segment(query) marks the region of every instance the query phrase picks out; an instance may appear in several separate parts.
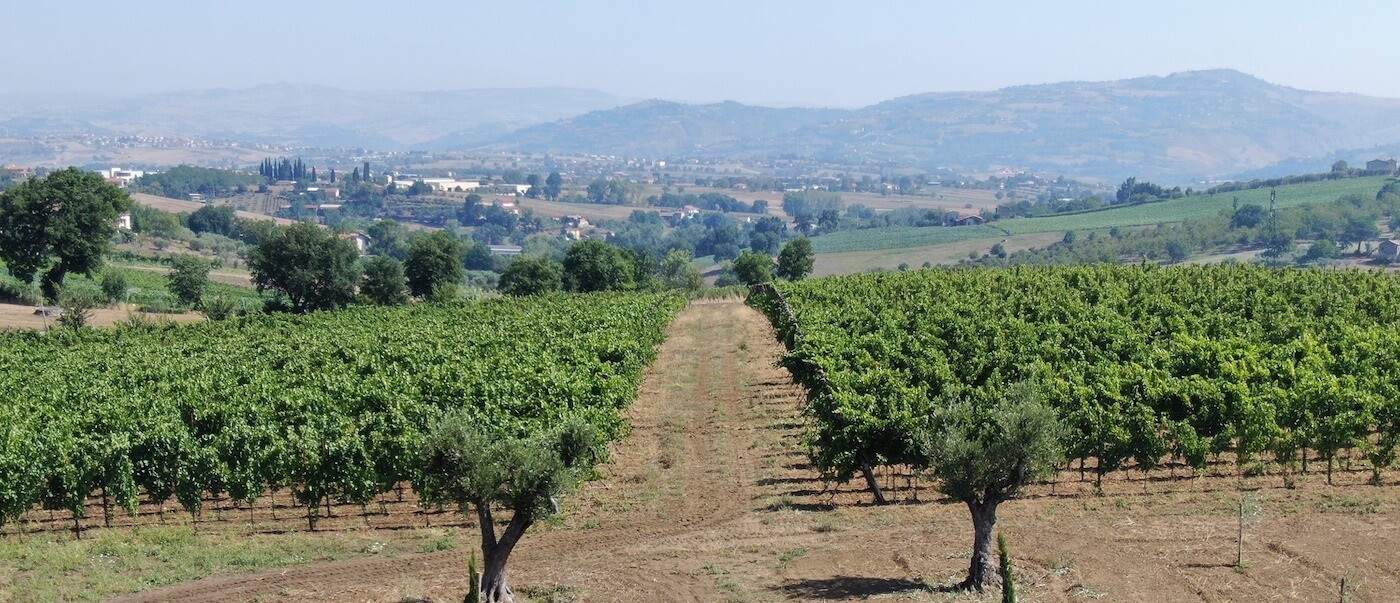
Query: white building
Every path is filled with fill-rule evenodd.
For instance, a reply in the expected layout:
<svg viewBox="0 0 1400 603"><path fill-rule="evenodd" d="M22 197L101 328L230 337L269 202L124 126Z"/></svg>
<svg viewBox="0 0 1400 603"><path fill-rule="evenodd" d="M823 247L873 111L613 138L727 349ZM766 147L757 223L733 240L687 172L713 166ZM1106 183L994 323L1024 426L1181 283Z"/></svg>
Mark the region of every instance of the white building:
<svg viewBox="0 0 1400 603"><path fill-rule="evenodd" d="M129 170L118 167L114 167L103 170L97 170L108 182L123 188L128 186L135 180L147 174L147 172L136 170Z"/></svg>

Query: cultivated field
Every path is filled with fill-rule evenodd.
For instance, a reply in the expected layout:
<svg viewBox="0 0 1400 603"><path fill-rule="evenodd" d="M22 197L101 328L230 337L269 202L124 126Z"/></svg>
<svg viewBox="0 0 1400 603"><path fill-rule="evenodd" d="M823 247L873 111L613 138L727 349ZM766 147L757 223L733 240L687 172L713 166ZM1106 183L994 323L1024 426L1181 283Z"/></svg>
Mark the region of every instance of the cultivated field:
<svg viewBox="0 0 1400 603"><path fill-rule="evenodd" d="M803 394L774 362L782 351L764 317L736 300L694 303L677 317L628 414L634 428L593 483L566 499L563 519L528 533L511 565L516 591L535 601L994 601L998 598L942 591L966 572L971 533L966 508L942 501L922 483L912 492L903 476L882 475L898 499L892 506L871 506L866 491L819 481L800 449ZM1202 478L1184 479L1180 469L1110 474L1100 496L1073 471L1002 507L1000 527L1008 534L1022 600L1044 602L1115 601L1333 601L1346 575L1353 589L1351 601L1387 602L1400 587L1400 488L1392 471L1381 488L1364 484L1369 471L1340 471L1330 487L1319 472L1300 477L1290 490L1278 476L1239 477L1233 465L1217 464ZM103 599L134 587L146 590L114 601L458 601L466 588L465 568L477 534L470 523L450 513L424 513L388 495L384 509L339 506L323 530L310 534L293 508L256 507L250 527L244 510L208 511L196 528L178 513L143 515L140 528L96 529L74 542L60 513L47 525L39 512L23 537L10 526L0 544L0 600ZM1244 493L1262 496L1262 516L1244 534L1245 568L1236 568L1237 504ZM184 551L190 559L163 557L163 550Z"/></svg>
<svg viewBox="0 0 1400 603"><path fill-rule="evenodd" d="M1237 197L1239 205L1254 204L1268 208L1270 189L1257 189L1196 197L1068 215L999 220L982 227L903 227L838 232L813 238L813 247L820 257L830 254L839 254L839 258L829 261L828 266L892 267L900 262L918 265L929 257L946 256L961 251L959 258L970 250L969 244L958 244L966 241L979 240L978 244L970 247L985 249L1005 238L1008 246L1022 235L1062 234L1067 231L1084 231L1139 227L1207 218L1231 210ZM1296 184L1277 188L1276 207L1280 209L1334 200L1349 193L1371 197L1387 181L1383 176ZM835 274L847 271L829 267L823 274Z"/></svg>
<svg viewBox="0 0 1400 603"><path fill-rule="evenodd" d="M174 199L141 193L131 193L130 197L136 202L163 211L175 213L184 212L189 213L197 210L206 205L200 202ZM294 224L294 220L282 218L274 218L268 215L244 211L237 211L236 216L247 219L272 220L281 225Z"/></svg>

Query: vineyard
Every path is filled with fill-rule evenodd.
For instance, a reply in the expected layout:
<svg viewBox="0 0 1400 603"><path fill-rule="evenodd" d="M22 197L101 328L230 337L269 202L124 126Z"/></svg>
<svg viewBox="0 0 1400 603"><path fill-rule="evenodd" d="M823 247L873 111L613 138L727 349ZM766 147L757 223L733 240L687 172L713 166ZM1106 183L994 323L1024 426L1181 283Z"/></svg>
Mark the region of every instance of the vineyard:
<svg viewBox="0 0 1400 603"><path fill-rule="evenodd" d="M930 415L953 400L990 405L1019 383L1032 383L1068 427L1062 445L1081 473L1166 467L1199 471L1222 459L1233 459L1247 475L1279 470L1284 477L1326 466L1329 480L1336 460L1361 455L1370 463L1376 484L1393 460L1400 437L1400 371L1395 370L1400 329L1400 279L1385 274L1350 271L1275 270L1246 266L1163 268L1152 266L1096 266L973 270L933 270L833 278L777 285L750 298L769 315L790 350L783 362L809 390L812 426L807 437L817 465L826 475L843 480L881 466L918 466L920 441Z"/></svg>
<svg viewBox="0 0 1400 603"><path fill-rule="evenodd" d="M522 437L570 418L581 418L611 439L627 430L619 412L634 399L642 371L683 299L668 295L594 295L386 309L370 308L305 316L263 316L191 326L138 326L111 330L0 334L0 453L0 524L22 521L36 508L68 512L76 529L91 495L100 497L105 515L171 499L196 517L209 497L223 495L247 507L270 492L289 489L314 527L321 505L336 501L363 505L414 480L424 434L439 416L460 409L487 432Z"/></svg>

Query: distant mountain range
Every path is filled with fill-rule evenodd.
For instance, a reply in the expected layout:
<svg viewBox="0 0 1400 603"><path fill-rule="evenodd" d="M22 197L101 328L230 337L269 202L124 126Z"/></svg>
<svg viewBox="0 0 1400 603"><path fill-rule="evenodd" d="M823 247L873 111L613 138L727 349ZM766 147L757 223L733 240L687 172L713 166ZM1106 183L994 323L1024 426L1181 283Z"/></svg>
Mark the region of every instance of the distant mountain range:
<svg viewBox="0 0 1400 603"><path fill-rule="evenodd" d="M1360 149L1387 149L1400 144L1400 100L1300 90L1273 84L1233 70L1211 70L1106 82L1072 82L1014 87L988 92L930 93L899 98L858 109L769 108L729 102L699 105L653 100L634 102L597 91L566 88L481 90L450 92L357 92L325 87L283 84L244 89L165 94L118 100L88 97L65 99L0 98L0 134L23 135L90 132L188 135L314 146L382 149L485 149L666 158L694 157L803 158L850 164L944 167L973 173L1008 168L1114 179L1130 175L1175 181L1271 172L1303 165L1326 170L1332 159Z"/></svg>
<svg viewBox="0 0 1400 603"><path fill-rule="evenodd" d="M1306 91L1275 85L1237 71L1210 70L1108 82L1076 82L1014 87L988 92L934 93L905 97L854 110L773 109L735 104L693 105L649 101L522 129L499 140L494 147L539 152L586 152L623 155L798 156L844 163L896 164L984 171L1004 167L1113 178L1134 174L1152 178L1185 179L1229 175L1256 170L1291 159L1316 158L1313 169L1326 168L1336 151L1400 143L1400 100Z"/></svg>

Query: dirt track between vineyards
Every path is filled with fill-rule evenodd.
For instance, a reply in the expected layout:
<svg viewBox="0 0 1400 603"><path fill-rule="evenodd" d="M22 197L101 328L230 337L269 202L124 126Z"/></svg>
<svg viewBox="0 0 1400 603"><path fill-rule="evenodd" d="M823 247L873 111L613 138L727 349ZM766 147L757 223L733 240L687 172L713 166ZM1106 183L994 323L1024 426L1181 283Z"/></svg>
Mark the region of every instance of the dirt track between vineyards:
<svg viewBox="0 0 1400 603"><path fill-rule="evenodd" d="M561 523L532 529L512 560L512 583L520 594L566 587L578 601L970 600L999 600L938 591L965 571L971 533L964 508L939 502L925 484L896 492L899 503L877 508L853 485L827 488L808 465L800 443L802 393L773 362L782 354L765 319L739 301L696 302L678 316L629 413L633 432L616 447L600 478L567 500ZM1364 471L1340 472L1338 486L1325 486L1319 474L1304 475L1295 489L1283 489L1279 477L1238 478L1226 466L1214 477L1172 480L1166 473L1110 475L1101 497L1070 472L1002 508L1001 527L1010 537L1023 601L1336 601L1340 579L1351 575L1355 601L1387 601L1400 591L1400 544L1396 544L1400 497L1393 479L1383 488L1364 485ZM115 599L123 602L186 601L459 601L467 586L465 572L475 529L452 515L417 516L405 505L387 517L370 519L376 528L457 521L464 545L445 552L324 562L245 575L219 576ZM1234 511L1242 488L1264 493L1264 515L1246 534L1246 569L1234 568L1237 526ZM347 514L339 520L348 527L361 521Z"/></svg>

